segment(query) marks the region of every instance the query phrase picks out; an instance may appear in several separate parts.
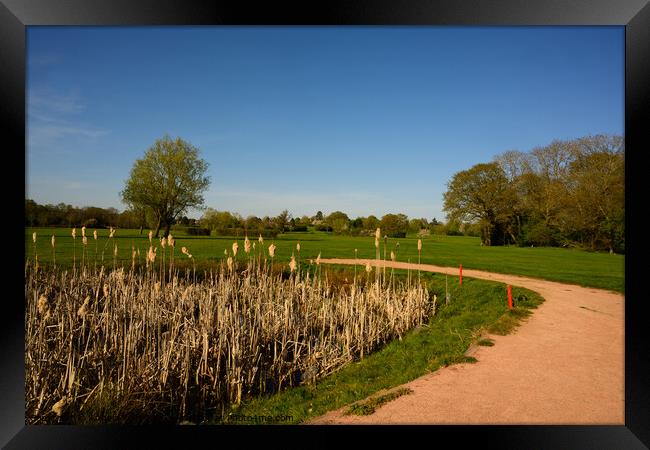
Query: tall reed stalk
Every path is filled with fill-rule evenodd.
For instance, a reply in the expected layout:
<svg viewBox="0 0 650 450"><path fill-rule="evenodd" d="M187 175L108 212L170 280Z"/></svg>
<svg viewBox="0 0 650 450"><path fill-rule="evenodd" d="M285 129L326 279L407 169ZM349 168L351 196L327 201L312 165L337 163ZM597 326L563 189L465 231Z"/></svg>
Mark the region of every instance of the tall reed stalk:
<svg viewBox="0 0 650 450"><path fill-rule="evenodd" d="M435 313L435 302L430 302L428 290L391 279L390 287L380 290L380 279L371 280L372 262L367 262L365 282L334 284L321 272L320 253L316 261L317 271L300 271L294 254L289 261L289 278L273 269L277 246L268 245L270 264L250 255L241 269L236 266L237 245L230 256L227 252L218 267L197 278L195 259L185 246L180 251L192 261L192 272L172 269L173 239L169 235L166 246L170 248L170 282L165 285L155 264L157 247L150 242L146 268L135 264L137 249L132 245L130 268L118 265L114 245L114 270L90 267L75 275L54 266L43 272L28 265L26 270L25 391L27 423L128 422L179 422L186 419L199 421L228 404L238 403L248 397L276 392L284 387L311 383L400 336Z"/></svg>

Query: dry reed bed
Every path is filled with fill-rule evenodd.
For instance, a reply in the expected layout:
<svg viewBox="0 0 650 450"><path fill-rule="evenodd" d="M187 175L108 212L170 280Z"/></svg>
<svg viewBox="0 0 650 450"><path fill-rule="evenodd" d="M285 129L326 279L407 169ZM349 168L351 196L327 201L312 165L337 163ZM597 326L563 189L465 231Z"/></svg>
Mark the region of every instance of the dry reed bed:
<svg viewBox="0 0 650 450"><path fill-rule="evenodd" d="M197 282L193 272L174 271L170 280L166 271L133 266L111 270L86 268L72 272L50 268L36 268L30 261L26 265L26 413L27 423L179 421L183 419L200 420L229 402L238 403L247 395L275 392L285 386L312 382L413 328L435 313L435 301L419 283L409 285L368 275L344 286L336 286L320 273L320 266L312 265L313 273L291 267L290 275L274 273L265 261L251 256L246 262L228 260Z"/></svg>

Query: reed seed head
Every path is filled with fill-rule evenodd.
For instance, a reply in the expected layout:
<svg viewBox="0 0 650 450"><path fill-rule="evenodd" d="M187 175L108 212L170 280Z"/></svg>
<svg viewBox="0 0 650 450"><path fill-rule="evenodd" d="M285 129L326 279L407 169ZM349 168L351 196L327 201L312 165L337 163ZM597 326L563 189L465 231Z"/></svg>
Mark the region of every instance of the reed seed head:
<svg viewBox="0 0 650 450"><path fill-rule="evenodd" d="M85 235L82 237L82 241L83 245L87 245L87 237Z"/></svg>
<svg viewBox="0 0 650 450"><path fill-rule="evenodd" d="M118 255L118 247L116 244L114 247L114 256L117 257Z"/></svg>
<svg viewBox="0 0 650 450"><path fill-rule="evenodd" d="M82 237L85 237L86 236L85 232L86 228L85 226L82 226Z"/></svg>
<svg viewBox="0 0 650 450"><path fill-rule="evenodd" d="M75 238L76 240L76 228L73 228L71 234L74 240Z"/></svg>
<svg viewBox="0 0 650 450"><path fill-rule="evenodd" d="M175 240L172 235L171 233L170 233L167 238L167 242L170 247L175 247Z"/></svg>
<svg viewBox="0 0 650 450"><path fill-rule="evenodd" d="M390 254L390 256L391 260L394 261L395 261L395 254L392 250Z"/></svg>
<svg viewBox="0 0 650 450"><path fill-rule="evenodd" d="M164 248L166 247L167 243L167 239L164 237L162 237L161 240L161 247Z"/></svg>
<svg viewBox="0 0 650 450"><path fill-rule="evenodd" d="M300 248L301 248L299 241L296 246L297 251L300 252Z"/></svg>
<svg viewBox="0 0 650 450"><path fill-rule="evenodd" d="M375 237L378 241L379 238L380 240L381 234L380 228L377 228L375 233Z"/></svg>
<svg viewBox="0 0 650 450"><path fill-rule="evenodd" d="M51 240L51 244L54 249L56 241L56 240L54 235L52 235Z"/></svg>
<svg viewBox="0 0 650 450"><path fill-rule="evenodd" d="M115 233L115 228L111 226L110 228L109 237L109 238L113 238Z"/></svg>
<svg viewBox="0 0 650 450"><path fill-rule="evenodd" d="M39 298L37 305L37 309L39 314L43 315L48 309L48 303L47 298L45 295L41 295Z"/></svg>
<svg viewBox="0 0 650 450"><path fill-rule="evenodd" d="M276 246L273 244L271 244L268 249L269 250L269 254L272 259L275 255Z"/></svg>
<svg viewBox="0 0 650 450"><path fill-rule="evenodd" d="M61 416L65 407L67 403L67 399L68 398L64 397L57 402L53 405L52 410L59 418Z"/></svg>
<svg viewBox="0 0 650 450"><path fill-rule="evenodd" d="M244 246L244 251L247 253L249 253L251 249L251 243L247 236L245 237Z"/></svg>
<svg viewBox="0 0 650 450"><path fill-rule="evenodd" d="M261 234L260 233L258 240L258 241L262 246L264 241L264 240Z"/></svg>
<svg viewBox="0 0 650 450"><path fill-rule="evenodd" d="M237 257L236 256L238 249L238 243L236 242L234 242L232 246L233 256Z"/></svg>
<svg viewBox="0 0 650 450"><path fill-rule="evenodd" d="M378 248L379 248L379 242L380 242L379 238L376 237L375 240L375 247Z"/></svg>
<svg viewBox="0 0 650 450"><path fill-rule="evenodd" d="M319 265L320 265L321 257L321 253L319 253L316 259L316 264Z"/></svg>
<svg viewBox="0 0 650 450"><path fill-rule="evenodd" d="M233 261L232 257L229 256L227 259L227 264L229 271L231 271L232 273L233 267Z"/></svg>
<svg viewBox="0 0 650 450"><path fill-rule="evenodd" d="M148 261L152 263L155 261L156 253L156 248L155 250L153 246L150 246L147 257Z"/></svg>
<svg viewBox="0 0 650 450"><path fill-rule="evenodd" d="M190 258L192 258L192 256L188 251L186 247L182 247L181 249L182 253L186 255Z"/></svg>
<svg viewBox="0 0 650 450"><path fill-rule="evenodd" d="M35 232L33 232L32 237L34 243L36 243L37 235L37 233Z"/></svg>
<svg viewBox="0 0 650 450"><path fill-rule="evenodd" d="M94 240L97 240L98 238L98 234L96 228L93 232L93 236Z"/></svg>
<svg viewBox="0 0 650 450"><path fill-rule="evenodd" d="M291 259L289 265L291 272L293 272L295 271L297 266L296 261L294 256L292 254Z"/></svg>
<svg viewBox="0 0 650 450"><path fill-rule="evenodd" d="M87 312L87 308L91 297L89 296L87 296L84 301L80 308L78 309L77 314L79 316L83 318L86 314Z"/></svg>
<svg viewBox="0 0 650 450"><path fill-rule="evenodd" d="M421 251L422 247L422 243L421 239L418 239L417 247L418 251Z"/></svg>
<svg viewBox="0 0 650 450"><path fill-rule="evenodd" d="M370 273L372 270L372 268L369 262L366 263L366 268L365 268L367 273Z"/></svg>

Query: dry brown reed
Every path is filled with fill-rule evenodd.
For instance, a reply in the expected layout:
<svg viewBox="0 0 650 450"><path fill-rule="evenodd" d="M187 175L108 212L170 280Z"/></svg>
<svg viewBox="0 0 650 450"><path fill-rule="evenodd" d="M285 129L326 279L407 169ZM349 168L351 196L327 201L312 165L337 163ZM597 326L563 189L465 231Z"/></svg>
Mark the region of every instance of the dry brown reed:
<svg viewBox="0 0 650 450"><path fill-rule="evenodd" d="M91 411L104 411L103 421L127 422L136 416L140 422L165 420L177 423L184 419L200 420L224 404L240 402L244 397L278 391L287 386L313 382L406 332L435 313L436 306L423 286L400 283L381 285L367 277L364 281L338 286L310 271L297 271L293 256L290 277L273 270L272 266L251 257L238 271L231 256L199 281L176 270L170 282L162 282L160 271L136 267L133 249L131 269L121 267L108 272L105 268L74 273L54 268L38 271L29 262L26 275L26 328L25 332L26 418L28 423L69 423L84 417L93 417ZM147 258L147 264L155 262L156 249L151 245ZM269 246L269 254L273 259L276 250L273 244ZM193 258L184 246L182 253Z"/></svg>

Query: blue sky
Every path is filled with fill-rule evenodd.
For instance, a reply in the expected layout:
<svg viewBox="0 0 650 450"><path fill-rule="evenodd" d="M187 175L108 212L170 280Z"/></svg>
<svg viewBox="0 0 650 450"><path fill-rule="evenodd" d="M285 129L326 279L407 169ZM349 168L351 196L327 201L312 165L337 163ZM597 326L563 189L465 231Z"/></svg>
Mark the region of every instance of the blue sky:
<svg viewBox="0 0 650 450"><path fill-rule="evenodd" d="M441 198L452 175L509 150L527 151L557 139L569 139L592 134L624 134L624 27L62 27L27 27L27 95L26 196L38 202L123 208L119 194L135 160L157 139L167 134L193 143L208 163L212 183L205 195L205 206L247 215L276 215L286 208L295 216L342 210L352 217L401 212L413 217L445 219Z"/></svg>

